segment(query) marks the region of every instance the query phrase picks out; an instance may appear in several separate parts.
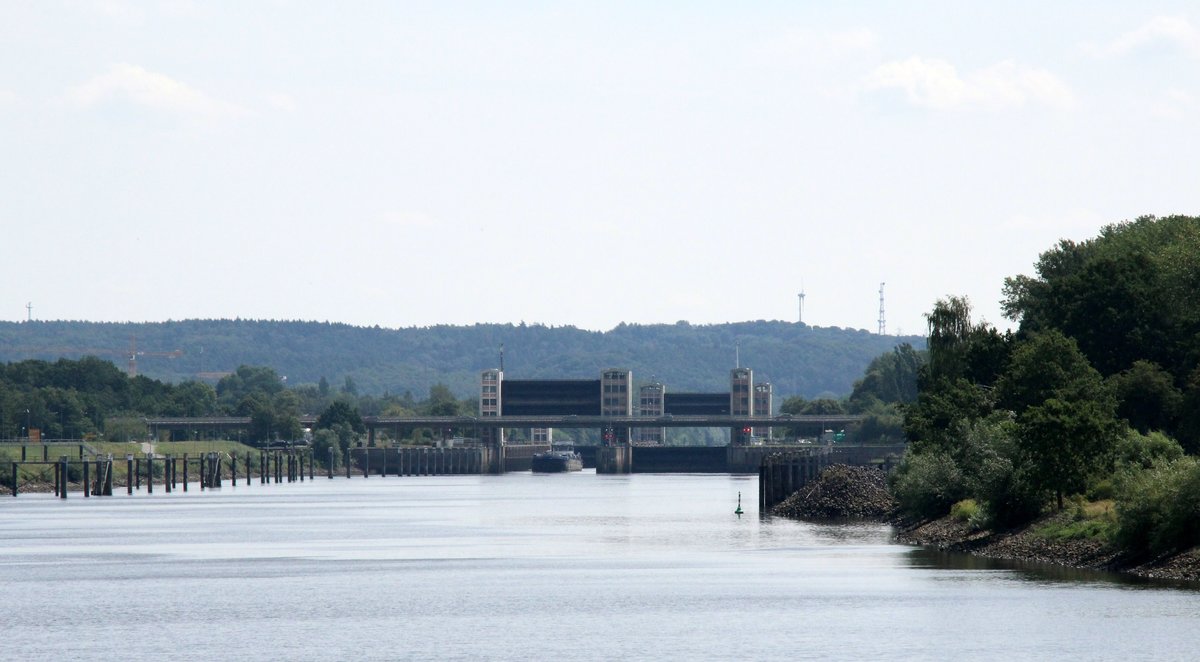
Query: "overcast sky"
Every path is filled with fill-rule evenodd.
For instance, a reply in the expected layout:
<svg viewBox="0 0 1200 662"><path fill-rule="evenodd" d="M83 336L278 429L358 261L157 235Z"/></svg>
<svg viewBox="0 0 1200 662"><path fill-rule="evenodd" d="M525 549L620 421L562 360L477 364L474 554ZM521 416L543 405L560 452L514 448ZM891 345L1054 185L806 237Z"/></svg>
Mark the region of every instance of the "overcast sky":
<svg viewBox="0 0 1200 662"><path fill-rule="evenodd" d="M846 2L661 3L149 2L44 2L0 3L0 239L4 248L0 319L51 319L130 321L232 317L321 320L390 327L521 321L604 330L624 322L797 320L797 293L806 291L805 323L876 330L880 283L885 281L887 332L923 333L923 313L946 294L968 295L980 315L999 326L1002 278L1031 271L1037 256L1061 238L1091 238L1103 225L1147 214L1200 213L1200 10L1193 2Z"/></svg>

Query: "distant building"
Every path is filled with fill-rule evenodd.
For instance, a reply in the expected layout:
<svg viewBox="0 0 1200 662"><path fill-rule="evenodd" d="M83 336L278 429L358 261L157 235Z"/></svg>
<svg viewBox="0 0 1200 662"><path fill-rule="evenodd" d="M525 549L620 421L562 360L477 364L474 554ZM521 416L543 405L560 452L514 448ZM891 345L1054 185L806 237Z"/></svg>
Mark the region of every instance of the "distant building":
<svg viewBox="0 0 1200 662"><path fill-rule="evenodd" d="M479 417L502 416L501 391L503 380L503 371L496 369L482 371L479 404ZM503 442L504 435L502 429L482 428L480 432L485 443Z"/></svg>
<svg viewBox="0 0 1200 662"><path fill-rule="evenodd" d="M655 418L677 416L770 416L773 408L773 389L770 383L754 385L752 369L739 367L731 370L729 391L712 393L668 393L664 384L657 382L642 385L634 399L632 371L616 368L603 370L599 379L521 380L505 379L502 371L494 369L481 372L479 416L598 416ZM602 431L602 443L623 444L632 441L663 444L666 440L665 427L660 426L629 428L609 428ZM752 436L767 436L763 428L742 427L731 430L731 444L748 444ZM530 429L529 440L535 443L552 443L553 430L549 428ZM496 440L495 436L485 436L485 440ZM496 431L502 441L504 431Z"/></svg>
<svg viewBox="0 0 1200 662"><path fill-rule="evenodd" d="M602 372L601 383L601 416L632 416L633 408L632 385L632 371L619 369L608 369ZM605 443L626 443L630 441L628 428L619 428L605 431Z"/></svg>
<svg viewBox="0 0 1200 662"><path fill-rule="evenodd" d="M767 382L756 384L753 385L753 415L757 417L770 417L773 411L773 388L771 384ZM753 429L753 435L757 437L766 437L770 436L770 428L759 427Z"/></svg>
<svg viewBox="0 0 1200 662"><path fill-rule="evenodd" d="M665 415L665 387L662 383L654 382L640 387L639 394L637 416L657 418ZM634 437L636 442L662 445L665 441L665 427L653 427L651 428L639 428L635 430Z"/></svg>
<svg viewBox="0 0 1200 662"><path fill-rule="evenodd" d="M730 374L730 415L735 416L749 416L753 414L751 393L753 385L753 371L748 368L734 368ZM733 429L731 443L736 444L742 444L749 443L752 431L749 427L740 429Z"/></svg>

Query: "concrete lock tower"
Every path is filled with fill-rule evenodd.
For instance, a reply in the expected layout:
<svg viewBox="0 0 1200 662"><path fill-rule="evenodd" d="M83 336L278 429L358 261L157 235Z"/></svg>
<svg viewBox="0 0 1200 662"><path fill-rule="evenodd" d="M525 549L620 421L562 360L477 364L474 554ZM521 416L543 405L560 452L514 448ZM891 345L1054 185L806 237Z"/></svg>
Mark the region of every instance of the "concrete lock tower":
<svg viewBox="0 0 1200 662"><path fill-rule="evenodd" d="M601 381L601 416L631 416L633 408L632 389L632 371L619 369L607 369L602 372ZM608 445L628 445L630 441L630 428L619 427L603 431L603 444Z"/></svg>
<svg viewBox="0 0 1200 662"><path fill-rule="evenodd" d="M751 394L753 387L753 373L752 369L739 367L731 370L730 411L731 416L749 416L753 413ZM749 426L731 428L731 445L748 445L752 436L752 431Z"/></svg>
<svg viewBox="0 0 1200 662"><path fill-rule="evenodd" d="M665 386L659 382L653 382L641 386L639 390L639 403L638 416L652 418L658 418L665 415ZM635 435L635 440L642 443L658 445L662 445L665 441L665 427L655 427L645 428L636 428Z"/></svg>
<svg viewBox="0 0 1200 662"><path fill-rule="evenodd" d="M482 371L479 404L479 414L480 418L502 416L501 393L504 373L502 369L490 369ZM492 473L503 473L504 463L504 431L500 428L485 427L480 429L481 442L492 454Z"/></svg>

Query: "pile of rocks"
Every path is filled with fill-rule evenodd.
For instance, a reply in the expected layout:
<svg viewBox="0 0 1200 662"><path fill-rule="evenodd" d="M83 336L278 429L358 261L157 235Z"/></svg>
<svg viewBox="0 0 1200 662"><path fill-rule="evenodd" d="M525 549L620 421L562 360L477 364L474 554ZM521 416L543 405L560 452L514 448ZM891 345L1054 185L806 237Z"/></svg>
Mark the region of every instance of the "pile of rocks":
<svg viewBox="0 0 1200 662"><path fill-rule="evenodd" d="M805 486L772 509L774 515L803 519L844 519L879 518L887 516L895 510L896 503L887 487L885 473L877 468L833 465L824 470L817 480Z"/></svg>

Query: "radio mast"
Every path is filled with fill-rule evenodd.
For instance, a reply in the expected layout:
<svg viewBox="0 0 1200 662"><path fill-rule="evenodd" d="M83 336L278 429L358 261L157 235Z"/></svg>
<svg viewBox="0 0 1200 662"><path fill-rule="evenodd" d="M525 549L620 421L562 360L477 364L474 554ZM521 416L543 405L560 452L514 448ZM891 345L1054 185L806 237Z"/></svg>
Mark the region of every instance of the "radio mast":
<svg viewBox="0 0 1200 662"><path fill-rule="evenodd" d="M885 283L881 282L879 289L879 308L878 331L878 335L885 335L886 331L884 296L884 289Z"/></svg>

